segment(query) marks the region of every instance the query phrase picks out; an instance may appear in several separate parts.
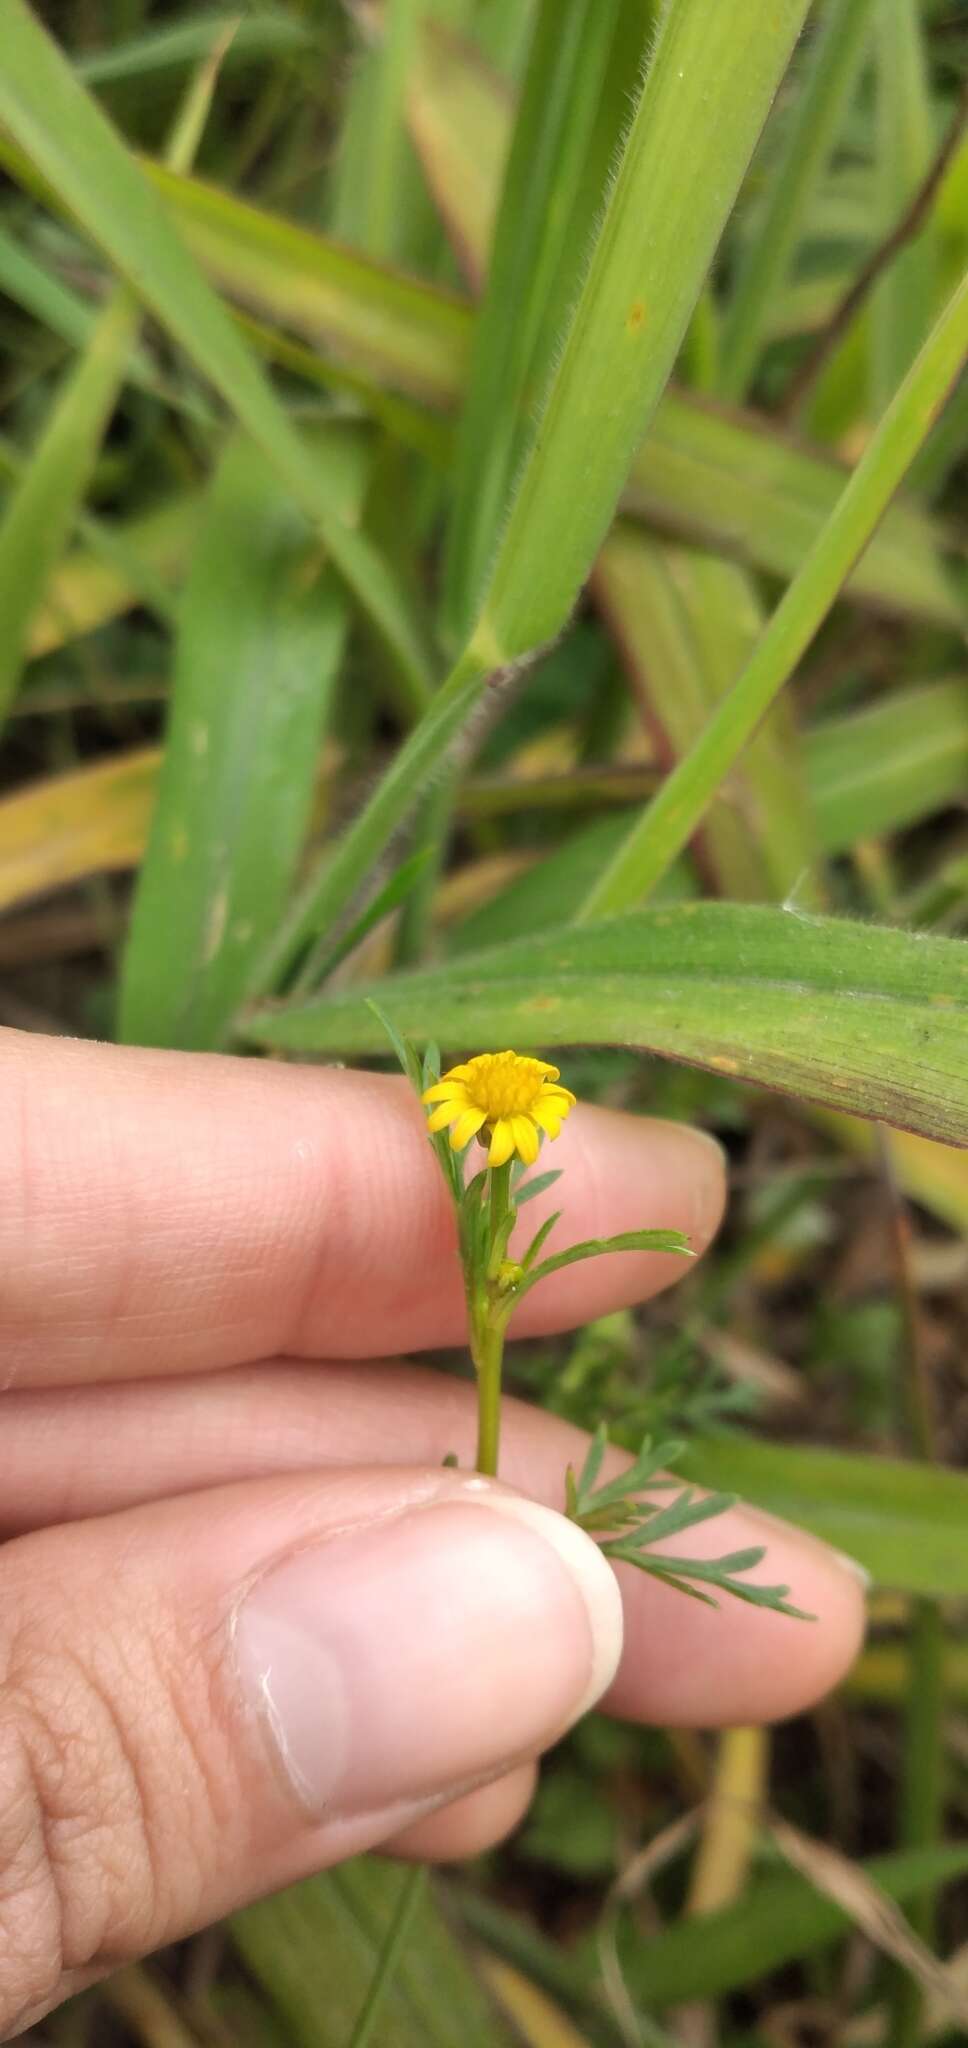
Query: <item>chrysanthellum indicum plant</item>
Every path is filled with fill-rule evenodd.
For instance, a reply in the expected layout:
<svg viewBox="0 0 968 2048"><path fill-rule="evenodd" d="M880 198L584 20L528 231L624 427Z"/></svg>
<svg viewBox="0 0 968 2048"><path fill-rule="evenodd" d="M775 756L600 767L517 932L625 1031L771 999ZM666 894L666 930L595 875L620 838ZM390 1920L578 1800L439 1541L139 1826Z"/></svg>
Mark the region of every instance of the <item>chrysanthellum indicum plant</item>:
<svg viewBox="0 0 968 2048"><path fill-rule="evenodd" d="M510 1250L520 1210L561 1178L560 1171L529 1172L538 1164L543 1142L555 1140L576 1101L553 1064L508 1050L477 1054L441 1075L438 1049L429 1046L422 1058L377 1010L405 1071L428 1113L428 1133L454 1204L467 1308L469 1343L478 1389L477 1470L494 1475L498 1472L504 1344L511 1316L530 1289L558 1270L591 1257L628 1250L652 1250L690 1258L689 1241L678 1231L647 1227L604 1239L585 1240L542 1258L543 1248L563 1211L550 1213L524 1249ZM599 1486L608 1433L602 1423L593 1438L580 1474L569 1467L563 1477L563 1512L600 1541L604 1554L644 1570L681 1591L713 1605L715 1591L801 1619L808 1618L788 1602L789 1587L752 1584L747 1575L763 1561L763 1547L752 1547L711 1560L680 1557L654 1548L733 1506L735 1497L721 1492L703 1495L667 1476L684 1449L682 1443L644 1441L634 1462L616 1478Z"/></svg>

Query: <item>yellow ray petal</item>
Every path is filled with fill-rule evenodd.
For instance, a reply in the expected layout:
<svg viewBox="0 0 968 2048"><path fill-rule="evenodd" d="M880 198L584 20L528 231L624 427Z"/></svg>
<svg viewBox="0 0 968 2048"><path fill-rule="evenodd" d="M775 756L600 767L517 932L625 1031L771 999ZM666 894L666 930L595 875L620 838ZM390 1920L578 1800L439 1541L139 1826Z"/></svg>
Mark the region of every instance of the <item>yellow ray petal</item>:
<svg viewBox="0 0 968 2048"><path fill-rule="evenodd" d="M462 1112L453 1126L450 1136L451 1147L455 1150L462 1150L481 1128L486 1120L486 1111L469 1108Z"/></svg>
<svg viewBox="0 0 968 2048"><path fill-rule="evenodd" d="M435 1133L445 1128L456 1121L466 1108L464 1103L451 1101L442 1104L434 1110L428 1121L428 1129L430 1133Z"/></svg>
<svg viewBox="0 0 968 2048"><path fill-rule="evenodd" d="M539 1134L531 1115L516 1115L510 1120L515 1145L521 1157L528 1166L537 1160L540 1147Z"/></svg>
<svg viewBox="0 0 968 2048"><path fill-rule="evenodd" d="M460 1081L448 1078L435 1084L424 1091L421 1098L425 1104L447 1099L466 1100L467 1093L466 1088Z"/></svg>
<svg viewBox="0 0 968 2048"><path fill-rule="evenodd" d="M534 1120L546 1133L550 1139L555 1140L560 1132L563 1107L554 1101L538 1100L531 1113Z"/></svg>
<svg viewBox="0 0 968 2048"><path fill-rule="evenodd" d="M510 1122L506 1119L500 1119L494 1125L488 1156L488 1166L495 1167L503 1165L511 1158L514 1150L514 1139Z"/></svg>

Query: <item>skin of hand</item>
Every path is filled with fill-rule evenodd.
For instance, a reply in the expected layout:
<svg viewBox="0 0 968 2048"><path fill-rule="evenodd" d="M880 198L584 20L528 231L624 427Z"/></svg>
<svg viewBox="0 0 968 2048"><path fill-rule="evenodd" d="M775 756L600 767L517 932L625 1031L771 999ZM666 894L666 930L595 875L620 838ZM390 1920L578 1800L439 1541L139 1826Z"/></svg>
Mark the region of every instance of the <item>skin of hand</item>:
<svg viewBox="0 0 968 2048"><path fill-rule="evenodd" d="M5 2040L98 1976L299 1877L367 1848L439 1860L476 1852L517 1824L532 1792L536 1758L593 1703L636 1720L710 1726L787 1716L819 1698L847 1668L862 1636L863 1594L857 1570L810 1537L745 1507L690 1533L694 1555L767 1542L763 1572L819 1618L810 1626L740 1605L712 1611L623 1566L614 1573L589 1537L560 1516L565 1463L582 1458L581 1434L549 1416L508 1400L500 1483L441 1465L448 1452L473 1463L474 1388L391 1355L461 1342L464 1310L448 1198L411 1091L395 1079L206 1056L109 1048L0 1032L0 2025ZM650 1224L681 1228L701 1252L722 1216L725 1176L719 1147L686 1127L579 1107L554 1148L567 1179L527 1211L529 1233L550 1200L565 1202L551 1245ZM682 1265L668 1256L623 1253L562 1271L527 1298L515 1334L559 1331L671 1285Z"/></svg>

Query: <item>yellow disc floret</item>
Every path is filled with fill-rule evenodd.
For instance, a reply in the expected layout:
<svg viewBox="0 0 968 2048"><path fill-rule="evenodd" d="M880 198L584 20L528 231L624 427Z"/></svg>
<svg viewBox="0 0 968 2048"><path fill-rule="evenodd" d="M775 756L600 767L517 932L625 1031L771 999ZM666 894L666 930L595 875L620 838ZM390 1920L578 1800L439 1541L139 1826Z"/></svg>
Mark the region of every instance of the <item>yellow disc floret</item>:
<svg viewBox="0 0 968 2048"><path fill-rule="evenodd" d="M453 1068L422 1095L424 1103L433 1107L428 1126L432 1133L450 1127L450 1145L460 1151L476 1134L488 1147L488 1164L492 1167L502 1166L517 1152L528 1166L537 1159L542 1132L553 1140L577 1098L559 1082L559 1069L542 1061L510 1051L481 1054Z"/></svg>

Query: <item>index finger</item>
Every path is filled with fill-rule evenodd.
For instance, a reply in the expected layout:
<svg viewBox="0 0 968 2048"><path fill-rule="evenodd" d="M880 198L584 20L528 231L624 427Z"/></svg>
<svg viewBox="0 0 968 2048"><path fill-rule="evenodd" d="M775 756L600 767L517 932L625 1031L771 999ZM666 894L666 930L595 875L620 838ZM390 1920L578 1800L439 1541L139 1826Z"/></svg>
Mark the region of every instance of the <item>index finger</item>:
<svg viewBox="0 0 968 2048"><path fill-rule="evenodd" d="M426 1137L423 1115L406 1082L381 1076L213 1056L104 1046L5 1031L0 1041L0 1386L73 1383L221 1368L273 1355L354 1357L460 1342L465 1307L449 1198ZM714 1233L723 1205L723 1158L715 1143L689 1128L587 1107L575 1112L553 1151L568 1179L553 1194L566 1213L549 1245L651 1225L682 1230L700 1251ZM682 1261L656 1254L622 1254L568 1269L533 1290L514 1325L517 1335L560 1329L645 1297L678 1276ZM551 1202L539 1196L527 1214L537 1223Z"/></svg>

